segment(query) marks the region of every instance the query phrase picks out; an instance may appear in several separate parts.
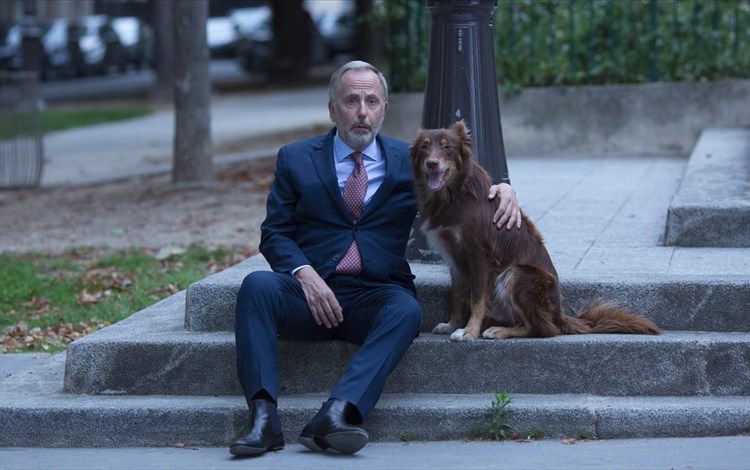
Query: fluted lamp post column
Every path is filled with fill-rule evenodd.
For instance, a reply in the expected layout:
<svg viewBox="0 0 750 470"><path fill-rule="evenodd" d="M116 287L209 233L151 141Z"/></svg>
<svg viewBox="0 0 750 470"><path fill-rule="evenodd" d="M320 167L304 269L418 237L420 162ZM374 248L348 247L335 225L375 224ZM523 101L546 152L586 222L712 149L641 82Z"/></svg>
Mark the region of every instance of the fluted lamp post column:
<svg viewBox="0 0 750 470"><path fill-rule="evenodd" d="M496 7L496 0L427 0L427 9L431 16L429 55L422 119L422 128L442 128L462 119L467 123L473 138L475 156L491 175L495 183L510 182L507 165L502 132L495 64L493 33L493 14ZM409 260L438 262L439 256L427 247L425 238L419 229L421 222L418 216L407 251Z"/></svg>

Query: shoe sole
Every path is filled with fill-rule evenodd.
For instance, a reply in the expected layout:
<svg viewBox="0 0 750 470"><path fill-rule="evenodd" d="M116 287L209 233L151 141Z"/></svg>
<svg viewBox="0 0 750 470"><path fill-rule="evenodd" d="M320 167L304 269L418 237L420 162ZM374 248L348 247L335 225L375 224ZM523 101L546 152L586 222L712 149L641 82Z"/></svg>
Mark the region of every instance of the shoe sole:
<svg viewBox="0 0 750 470"><path fill-rule="evenodd" d="M368 443L369 436L363 429L360 433L355 431L328 434L324 437L311 434L301 434L298 440L300 444L313 451L324 453L330 448L342 454L353 454L359 451Z"/></svg>
<svg viewBox="0 0 750 470"><path fill-rule="evenodd" d="M269 451L276 451L281 450L285 447L283 442L281 443L275 443L270 446L266 448L253 447L241 445L231 446L229 450L232 455L239 456L248 456L259 455Z"/></svg>

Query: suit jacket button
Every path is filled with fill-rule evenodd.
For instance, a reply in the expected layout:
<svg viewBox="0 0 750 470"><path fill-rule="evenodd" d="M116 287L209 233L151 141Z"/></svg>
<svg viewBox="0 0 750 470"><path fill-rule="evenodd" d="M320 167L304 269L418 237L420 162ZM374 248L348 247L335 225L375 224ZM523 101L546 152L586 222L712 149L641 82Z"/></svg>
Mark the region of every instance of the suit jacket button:
<svg viewBox="0 0 750 470"><path fill-rule="evenodd" d="M341 255L334 255L332 259L334 260L332 261L339 261L341 257L339 256Z"/></svg>

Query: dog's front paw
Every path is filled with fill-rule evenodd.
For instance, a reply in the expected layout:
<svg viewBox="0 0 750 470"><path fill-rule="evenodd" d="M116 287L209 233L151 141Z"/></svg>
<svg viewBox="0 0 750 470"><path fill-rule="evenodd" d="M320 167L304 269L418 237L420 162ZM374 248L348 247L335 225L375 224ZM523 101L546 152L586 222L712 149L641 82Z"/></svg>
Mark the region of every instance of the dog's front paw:
<svg viewBox="0 0 750 470"><path fill-rule="evenodd" d="M505 339L509 337L508 329L503 327L491 327L482 332L482 337L488 339Z"/></svg>
<svg viewBox="0 0 750 470"><path fill-rule="evenodd" d="M440 323L434 327L432 331L432 333L437 334L450 334L456 331L456 327L455 327L449 323Z"/></svg>
<svg viewBox="0 0 750 470"><path fill-rule="evenodd" d="M457 329L451 334L450 339L457 342L476 340L476 337L470 334L463 329Z"/></svg>

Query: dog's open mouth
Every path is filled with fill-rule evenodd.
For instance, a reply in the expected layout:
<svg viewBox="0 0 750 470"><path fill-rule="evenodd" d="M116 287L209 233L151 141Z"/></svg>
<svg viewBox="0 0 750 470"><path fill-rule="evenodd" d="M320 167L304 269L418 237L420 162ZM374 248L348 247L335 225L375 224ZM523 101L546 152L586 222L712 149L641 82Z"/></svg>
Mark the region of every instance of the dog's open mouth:
<svg viewBox="0 0 750 470"><path fill-rule="evenodd" d="M429 188L435 191L441 189L445 182L448 172L447 168L446 170L439 170L427 172L426 176L427 184Z"/></svg>

